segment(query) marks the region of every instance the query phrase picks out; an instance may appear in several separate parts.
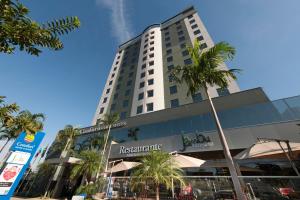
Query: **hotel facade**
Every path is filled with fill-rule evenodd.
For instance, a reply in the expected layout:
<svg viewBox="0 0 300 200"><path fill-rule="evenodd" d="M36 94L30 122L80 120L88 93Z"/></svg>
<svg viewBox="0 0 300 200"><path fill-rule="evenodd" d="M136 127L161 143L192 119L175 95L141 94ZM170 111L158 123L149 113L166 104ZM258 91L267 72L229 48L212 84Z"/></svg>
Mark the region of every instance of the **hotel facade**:
<svg viewBox="0 0 300 200"><path fill-rule="evenodd" d="M161 150L167 152L175 152L205 160L213 163L202 168L185 170L186 179L193 185L194 189L201 190L196 198L212 197L218 192L226 190L232 190L228 170L224 164L224 154L206 96L203 90L199 90L194 96L187 96L187 85L177 85L172 79L170 72L175 66L188 64L192 62L185 46L192 46L195 40L199 40L202 49L211 48L214 44L203 23L194 8L190 7L173 17L159 24L150 25L138 36L123 44L118 48L92 122L92 126L81 129L81 134L76 139L74 150L79 151L88 147L88 141L105 133L108 128L99 123L105 114L119 113L121 118L119 122L113 125L110 134L111 140L110 145L109 161L121 159L125 161L137 161L150 150ZM250 147L260 140L276 140L300 143L300 96L274 100L270 100L260 87L241 91L235 81L229 79L230 83L228 88L209 87L209 91L212 96L231 152L233 156ZM300 187L300 179L295 173L286 157L282 155L254 159L236 160L240 167L241 177L249 189L253 198L268 199L279 199L284 198L278 189L283 188L291 188L296 192ZM54 180L53 188L56 196L64 196L64 189L60 186L68 184L67 178L72 165L68 156ZM114 189L120 195L129 195L128 186L129 174L115 173L115 180ZM55 164L61 152L50 151L47 158L47 162ZM299 168L299 151L295 151L290 156ZM225 64L219 68L228 69Z"/></svg>

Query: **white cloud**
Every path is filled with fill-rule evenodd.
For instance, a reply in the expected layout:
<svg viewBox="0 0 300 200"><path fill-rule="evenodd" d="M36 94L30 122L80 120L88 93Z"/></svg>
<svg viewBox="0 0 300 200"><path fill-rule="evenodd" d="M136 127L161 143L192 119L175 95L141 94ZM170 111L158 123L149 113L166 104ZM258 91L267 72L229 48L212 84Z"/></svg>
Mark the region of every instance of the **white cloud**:
<svg viewBox="0 0 300 200"><path fill-rule="evenodd" d="M111 14L110 19L111 17L112 34L117 38L119 43L122 43L132 38L133 34L133 32L131 29L130 23L128 19L127 13L124 4L124 0L96 0L96 4L99 6L103 6L111 10Z"/></svg>

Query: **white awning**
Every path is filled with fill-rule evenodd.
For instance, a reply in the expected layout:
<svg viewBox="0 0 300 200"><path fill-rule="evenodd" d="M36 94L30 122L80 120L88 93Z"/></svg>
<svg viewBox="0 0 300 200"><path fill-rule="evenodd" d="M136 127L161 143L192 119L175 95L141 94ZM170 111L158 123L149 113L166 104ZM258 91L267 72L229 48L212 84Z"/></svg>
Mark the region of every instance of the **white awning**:
<svg viewBox="0 0 300 200"><path fill-rule="evenodd" d="M257 143L246 149L238 154L233 158L238 159L245 159L256 158L274 155L278 154L282 154L284 153L280 146L281 144L282 147L286 153L287 151L288 153L288 148L286 142L280 142L280 144L276 141L258 141ZM290 148L291 146L291 151L299 151L300 149L300 143L297 143L289 142Z"/></svg>

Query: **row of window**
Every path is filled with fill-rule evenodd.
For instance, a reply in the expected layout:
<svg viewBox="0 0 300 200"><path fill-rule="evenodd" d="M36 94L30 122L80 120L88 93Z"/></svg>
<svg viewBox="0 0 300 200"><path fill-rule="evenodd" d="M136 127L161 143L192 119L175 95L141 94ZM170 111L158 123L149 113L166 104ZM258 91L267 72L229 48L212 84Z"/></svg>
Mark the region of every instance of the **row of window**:
<svg viewBox="0 0 300 200"><path fill-rule="evenodd" d="M149 86L154 84L154 79L149 79L147 82ZM144 87L145 86L145 82L144 81L140 83L139 87L140 89Z"/></svg>
<svg viewBox="0 0 300 200"><path fill-rule="evenodd" d="M154 96L154 90L148 90L147 93L147 97L149 98ZM139 100L145 99L144 98L144 92L140 93L139 92L138 99Z"/></svg>
<svg viewBox="0 0 300 200"><path fill-rule="evenodd" d="M146 105L146 111L148 112L153 111L154 107L153 103L149 103L147 104ZM137 111L136 114L140 114L143 113L143 105L141 105L137 107Z"/></svg>
<svg viewBox="0 0 300 200"><path fill-rule="evenodd" d="M152 31L151 30L150 35L152 35L156 32ZM148 32L145 36L146 39L149 35Z"/></svg>

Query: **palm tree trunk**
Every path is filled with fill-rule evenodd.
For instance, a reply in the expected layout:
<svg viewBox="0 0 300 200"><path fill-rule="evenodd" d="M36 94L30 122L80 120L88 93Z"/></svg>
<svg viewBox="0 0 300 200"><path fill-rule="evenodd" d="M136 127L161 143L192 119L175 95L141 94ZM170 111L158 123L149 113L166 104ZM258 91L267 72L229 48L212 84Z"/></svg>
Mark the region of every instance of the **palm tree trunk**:
<svg viewBox="0 0 300 200"><path fill-rule="evenodd" d="M156 189L156 200L159 200L159 184L157 184Z"/></svg>
<svg viewBox="0 0 300 200"><path fill-rule="evenodd" d="M224 151L225 158L227 162L228 167L230 172L234 187L238 200L246 200L246 197L244 193L240 182L238 177L237 173L232 156L231 155L227 142L227 141L223 132L218 116L211 98L209 94L208 89L209 88L205 87L205 91L209 101L211 109L211 111L215 120L215 122L219 135L220 141Z"/></svg>
<svg viewBox="0 0 300 200"><path fill-rule="evenodd" d="M1 153L4 149L6 145L7 145L10 140L11 139L7 139L4 145L1 147L0 152Z"/></svg>
<svg viewBox="0 0 300 200"><path fill-rule="evenodd" d="M99 178L101 167L104 157L107 144L110 132L111 126L112 125L109 125L107 135L105 139L105 141L103 149L101 153L102 155L100 160L99 167L97 171L96 178L96 180ZM107 168L107 163L105 163L105 171Z"/></svg>

